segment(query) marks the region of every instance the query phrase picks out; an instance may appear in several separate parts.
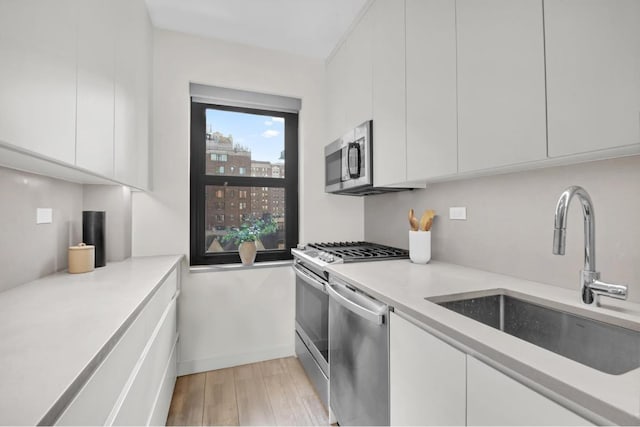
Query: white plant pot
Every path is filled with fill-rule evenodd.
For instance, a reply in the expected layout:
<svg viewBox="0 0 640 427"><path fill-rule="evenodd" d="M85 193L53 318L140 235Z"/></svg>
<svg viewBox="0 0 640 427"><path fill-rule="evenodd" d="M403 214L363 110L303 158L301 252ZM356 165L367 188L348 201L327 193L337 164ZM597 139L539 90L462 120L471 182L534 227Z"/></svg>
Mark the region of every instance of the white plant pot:
<svg viewBox="0 0 640 427"><path fill-rule="evenodd" d="M419 264L425 264L429 262L431 258L431 231L415 231L409 230L409 255L412 262Z"/></svg>
<svg viewBox="0 0 640 427"><path fill-rule="evenodd" d="M240 244L238 249L241 260L243 265L253 265L256 255L257 250L256 243L257 242L252 241L248 242L244 242Z"/></svg>

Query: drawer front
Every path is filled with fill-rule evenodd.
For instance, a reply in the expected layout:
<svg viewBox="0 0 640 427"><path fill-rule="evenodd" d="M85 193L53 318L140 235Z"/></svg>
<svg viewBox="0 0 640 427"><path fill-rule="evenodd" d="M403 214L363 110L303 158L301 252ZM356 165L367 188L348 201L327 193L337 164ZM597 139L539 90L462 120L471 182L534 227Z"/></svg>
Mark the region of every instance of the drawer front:
<svg viewBox="0 0 640 427"><path fill-rule="evenodd" d="M147 425L152 414L154 405L161 388L167 366L171 359L172 352L176 342L176 300L174 299L165 312L155 331L152 339L145 349L145 353L136 368L119 401L119 407L114 408L114 415L107 421L107 425Z"/></svg>
<svg viewBox="0 0 640 427"><path fill-rule="evenodd" d="M177 272L175 267L114 347L57 421L55 425L103 425L106 421L141 355L163 314L176 293L178 284Z"/></svg>
<svg viewBox="0 0 640 427"><path fill-rule="evenodd" d="M167 420L174 390L177 377L177 340L176 340L164 374L164 379L162 383L148 423L146 424L153 426L164 426Z"/></svg>

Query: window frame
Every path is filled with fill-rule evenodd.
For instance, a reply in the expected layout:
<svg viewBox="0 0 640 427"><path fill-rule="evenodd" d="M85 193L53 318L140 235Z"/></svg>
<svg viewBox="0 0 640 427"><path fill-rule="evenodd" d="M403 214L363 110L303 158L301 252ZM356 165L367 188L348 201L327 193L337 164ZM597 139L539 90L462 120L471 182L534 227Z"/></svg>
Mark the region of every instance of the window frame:
<svg viewBox="0 0 640 427"><path fill-rule="evenodd" d="M265 262L292 259L291 249L298 244L299 207L298 186L298 128L299 118L297 113L243 107L239 107L196 101L191 99L190 137L190 266L241 263L239 252L207 253L205 231L206 227L205 214L206 186L211 186L284 188L285 194L285 249L258 250L255 262ZM275 117L285 118L285 162L286 172L284 178L263 177L246 175L240 176L206 175L206 109L214 109Z"/></svg>

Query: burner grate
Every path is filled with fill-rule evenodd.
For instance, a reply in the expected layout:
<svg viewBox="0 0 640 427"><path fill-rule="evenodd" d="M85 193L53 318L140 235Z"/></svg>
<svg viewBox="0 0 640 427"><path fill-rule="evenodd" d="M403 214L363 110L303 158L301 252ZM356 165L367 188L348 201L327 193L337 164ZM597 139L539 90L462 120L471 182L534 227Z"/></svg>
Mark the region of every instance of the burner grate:
<svg viewBox="0 0 640 427"><path fill-rule="evenodd" d="M334 242L309 244L310 247L320 250L341 258L346 262L377 260L399 258L408 258L408 251L406 250L368 242L359 241L357 242Z"/></svg>

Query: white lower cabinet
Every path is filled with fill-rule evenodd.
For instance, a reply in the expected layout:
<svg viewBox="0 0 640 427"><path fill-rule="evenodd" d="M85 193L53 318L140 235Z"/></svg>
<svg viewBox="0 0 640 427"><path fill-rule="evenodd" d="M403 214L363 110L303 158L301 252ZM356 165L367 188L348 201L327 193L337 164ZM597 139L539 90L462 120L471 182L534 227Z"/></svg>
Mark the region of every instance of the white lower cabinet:
<svg viewBox="0 0 640 427"><path fill-rule="evenodd" d="M477 426L492 425L496 426L543 425L595 425L570 410L438 338L418 325L417 321L410 321L408 316L392 312L390 318L390 425L462 425Z"/></svg>
<svg viewBox="0 0 640 427"><path fill-rule="evenodd" d="M467 425L475 426L490 425L593 425L593 424L551 400L545 397L513 379L470 356L467 356Z"/></svg>
<svg viewBox="0 0 640 427"><path fill-rule="evenodd" d="M167 365L172 358L176 341L176 303L175 298L167 308L152 338L149 342L141 359L136 367L132 380L126 385L118 405L112 411L113 421L108 420L107 425L149 425L149 421L153 414L156 402L161 393L161 389ZM166 420L166 412L163 422Z"/></svg>
<svg viewBox="0 0 640 427"><path fill-rule="evenodd" d="M176 374L176 359L175 350L177 338L177 325L176 306L178 286L178 276L175 268L168 276L81 389L57 421L55 425L134 425L165 424Z"/></svg>
<svg viewBox="0 0 640 427"><path fill-rule="evenodd" d="M465 354L394 313L390 314L390 405L391 425L465 425L466 380L465 363Z"/></svg>

